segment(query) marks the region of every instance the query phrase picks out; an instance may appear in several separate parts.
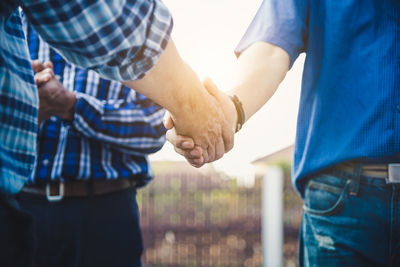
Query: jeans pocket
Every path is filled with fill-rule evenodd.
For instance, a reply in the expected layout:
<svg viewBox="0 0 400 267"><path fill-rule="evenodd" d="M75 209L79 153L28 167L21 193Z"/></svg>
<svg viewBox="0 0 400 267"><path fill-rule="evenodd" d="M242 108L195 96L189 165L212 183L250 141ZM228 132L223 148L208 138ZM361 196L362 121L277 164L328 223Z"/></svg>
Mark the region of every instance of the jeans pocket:
<svg viewBox="0 0 400 267"><path fill-rule="evenodd" d="M350 183L350 180L346 180L342 178L333 175L327 174L324 174L311 178L306 186L305 192L304 205L304 211L309 214L315 215L326 216L332 215L338 212L343 205L346 196L347 188Z"/></svg>

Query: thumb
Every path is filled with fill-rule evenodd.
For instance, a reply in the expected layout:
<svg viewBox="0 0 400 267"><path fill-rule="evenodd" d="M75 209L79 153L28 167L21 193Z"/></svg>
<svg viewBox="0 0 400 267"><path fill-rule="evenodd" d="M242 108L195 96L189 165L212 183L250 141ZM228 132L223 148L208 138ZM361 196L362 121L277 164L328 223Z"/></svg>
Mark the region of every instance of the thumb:
<svg viewBox="0 0 400 267"><path fill-rule="evenodd" d="M205 87L209 94L210 94L215 97L217 97L220 92L217 86L210 77L206 77L203 82L204 87Z"/></svg>
<svg viewBox="0 0 400 267"><path fill-rule="evenodd" d="M167 111L166 112L163 119L163 123L165 128L169 130L173 128L174 126L174 125L171 114Z"/></svg>

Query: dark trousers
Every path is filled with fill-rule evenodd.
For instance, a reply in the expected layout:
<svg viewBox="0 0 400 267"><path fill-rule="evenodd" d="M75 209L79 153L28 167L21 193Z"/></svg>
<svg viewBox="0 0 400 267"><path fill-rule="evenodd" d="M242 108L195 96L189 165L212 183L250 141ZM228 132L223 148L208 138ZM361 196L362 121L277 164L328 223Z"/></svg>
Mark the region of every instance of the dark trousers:
<svg viewBox="0 0 400 267"><path fill-rule="evenodd" d="M141 266L140 258L143 250L139 221L139 213L136 198L136 192L133 188L119 192L100 196L65 198L59 202L49 202L44 196L27 193L19 193L18 200L23 208L32 214L34 230L37 238L36 243L36 251L34 262L34 267L45 267L49 266L56 267L70 267L74 266L85 267L90 266L103 267L125 267Z"/></svg>
<svg viewBox="0 0 400 267"><path fill-rule="evenodd" d="M32 266L34 251L34 234L32 224L32 217L26 212L22 210L15 196L7 195L0 192L0 266L9 267L23 267Z"/></svg>

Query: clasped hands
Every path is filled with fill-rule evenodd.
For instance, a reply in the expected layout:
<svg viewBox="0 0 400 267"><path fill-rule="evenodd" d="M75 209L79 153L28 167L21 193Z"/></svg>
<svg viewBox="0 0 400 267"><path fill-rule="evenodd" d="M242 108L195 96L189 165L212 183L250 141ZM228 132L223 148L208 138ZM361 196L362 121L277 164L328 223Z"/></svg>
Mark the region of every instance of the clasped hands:
<svg viewBox="0 0 400 267"><path fill-rule="evenodd" d="M193 166L198 168L205 164L220 159L226 153L232 149L234 144L234 137L237 120L237 112L234 104L228 95L220 91L209 77L203 83L204 88L206 89L210 97L208 102L198 104L203 106L201 114L191 114L193 118L189 122L179 121L179 117L175 119L168 111L164 118L164 125L168 130L166 136L167 140L173 145L176 152L185 157L188 162ZM182 124L187 127L192 128L189 132L195 133L192 136L183 134L179 130Z"/></svg>
<svg viewBox="0 0 400 267"><path fill-rule="evenodd" d="M55 76L52 62L48 61L44 63L38 60L35 60L31 62L35 74L34 79L38 89L39 102L38 123L39 126L45 120L53 116L57 116L66 120L72 120L74 115L74 107L76 102L76 98L74 93L67 90L59 81Z"/></svg>

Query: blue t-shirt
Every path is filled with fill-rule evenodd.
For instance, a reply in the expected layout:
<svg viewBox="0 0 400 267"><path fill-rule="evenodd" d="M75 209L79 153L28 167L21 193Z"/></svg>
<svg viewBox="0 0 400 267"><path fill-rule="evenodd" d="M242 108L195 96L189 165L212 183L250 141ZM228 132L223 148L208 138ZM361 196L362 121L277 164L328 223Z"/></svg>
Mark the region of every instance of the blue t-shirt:
<svg viewBox="0 0 400 267"><path fill-rule="evenodd" d="M306 56L304 68L293 167L293 182L302 195L303 191L302 178L308 175L338 163L350 160L358 160L372 162L400 162L400 0L389 0L264 0L257 14L235 52L240 53L252 44L259 41L271 43L284 49L290 56L291 66L300 53L305 52Z"/></svg>

